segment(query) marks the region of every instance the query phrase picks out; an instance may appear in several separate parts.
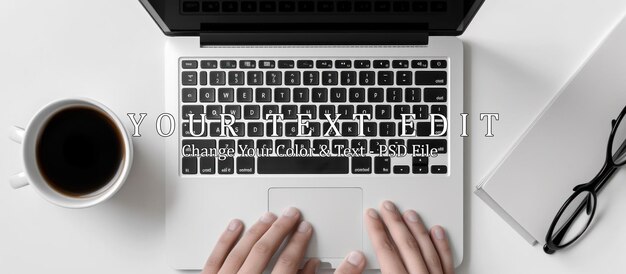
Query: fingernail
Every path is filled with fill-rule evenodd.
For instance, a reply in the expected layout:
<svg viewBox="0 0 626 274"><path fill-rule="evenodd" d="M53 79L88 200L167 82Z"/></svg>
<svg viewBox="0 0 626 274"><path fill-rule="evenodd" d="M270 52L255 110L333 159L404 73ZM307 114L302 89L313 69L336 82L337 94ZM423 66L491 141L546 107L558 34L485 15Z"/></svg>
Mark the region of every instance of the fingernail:
<svg viewBox="0 0 626 274"><path fill-rule="evenodd" d="M360 252L352 251L348 256L346 259L347 262L355 266L358 266L363 262L364 258L362 254Z"/></svg>
<svg viewBox="0 0 626 274"><path fill-rule="evenodd" d="M233 231L237 230L239 227L241 223L239 222L241 221L235 220L231 220L227 228L228 230L232 232Z"/></svg>
<svg viewBox="0 0 626 274"><path fill-rule="evenodd" d="M305 221L304 221L300 223L297 230L302 233L307 232L310 230L311 226L311 224Z"/></svg>
<svg viewBox="0 0 626 274"><path fill-rule="evenodd" d="M378 213L373 209L369 208L371 209L368 209L367 213L371 218L378 219L379 217Z"/></svg>
<svg viewBox="0 0 626 274"><path fill-rule="evenodd" d="M265 212L259 220L264 223L270 223L274 221L276 217L273 213L269 212Z"/></svg>
<svg viewBox="0 0 626 274"><path fill-rule="evenodd" d="M408 221L416 223L419 222L419 218L418 214L414 211L413 210L409 210L407 213L407 219Z"/></svg>
<svg viewBox="0 0 626 274"><path fill-rule="evenodd" d="M299 212L293 207L288 207L290 208L286 208L283 212L283 216L289 217L293 217Z"/></svg>
<svg viewBox="0 0 626 274"><path fill-rule="evenodd" d="M389 201L385 201L383 204L384 208L390 211L395 211L395 207L393 203Z"/></svg>
<svg viewBox="0 0 626 274"><path fill-rule="evenodd" d="M445 234L444 230L440 227L439 226L435 226L433 229L435 238L438 240L443 240L445 236Z"/></svg>

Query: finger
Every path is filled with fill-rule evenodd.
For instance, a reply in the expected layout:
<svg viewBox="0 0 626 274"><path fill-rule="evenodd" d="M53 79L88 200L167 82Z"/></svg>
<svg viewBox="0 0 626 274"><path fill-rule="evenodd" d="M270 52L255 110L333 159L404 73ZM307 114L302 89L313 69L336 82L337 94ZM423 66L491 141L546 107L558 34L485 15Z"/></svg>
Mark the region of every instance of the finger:
<svg viewBox="0 0 626 274"><path fill-rule="evenodd" d="M451 249L444 229L439 226L434 226L431 230L430 234L435 247L440 258L443 270L443 273L448 274L454 274L455 271L454 266Z"/></svg>
<svg viewBox="0 0 626 274"><path fill-rule="evenodd" d="M275 221L267 232L255 243L240 270L241 273L261 273L265 268L273 255L285 239L295 227L300 217L300 213L297 209L290 207L285 210L280 218Z"/></svg>
<svg viewBox="0 0 626 274"><path fill-rule="evenodd" d="M274 214L267 212L248 230L235 246L227 257L218 273L223 274L227 274L236 273L244 262L254 244L262 237L275 221L276 217Z"/></svg>
<svg viewBox="0 0 626 274"><path fill-rule="evenodd" d="M364 271L366 262L364 255L360 252L354 251L349 254L339 266L334 273L337 274L360 274Z"/></svg>
<svg viewBox="0 0 626 274"><path fill-rule="evenodd" d="M406 269L410 273L428 273L428 269L422 257L419 246L416 239L407 227L402 216L401 216L396 207L391 201L384 201L380 212L385 225L393 241L397 247L398 252Z"/></svg>
<svg viewBox="0 0 626 274"><path fill-rule="evenodd" d="M243 225L241 221L235 219L230 222L226 230L222 234L219 239L218 242L211 253L205 264L202 274L213 274L218 272L227 256L232 249L236 243L243 229Z"/></svg>
<svg viewBox="0 0 626 274"><path fill-rule="evenodd" d="M385 226L380 217L374 209L368 209L365 217L368 234L376 253L381 269L388 273L396 273L394 274L406 273L406 270L391 240L387 235Z"/></svg>
<svg viewBox="0 0 626 274"><path fill-rule="evenodd" d="M277 261L272 272L274 274L287 274L296 273L304 256L313 232L311 224L305 221L301 222L296 231L290 239L285 248L284 248Z"/></svg>
<svg viewBox="0 0 626 274"><path fill-rule="evenodd" d="M440 259L431 239L429 233L418 214L414 210L409 210L404 213L404 219L407 226L417 241L424 261L426 263L429 273L434 274L443 274L443 271Z"/></svg>
<svg viewBox="0 0 626 274"><path fill-rule="evenodd" d="M320 264L320 260L316 258L312 258L307 261L303 267L304 268L297 273L301 274L315 274Z"/></svg>

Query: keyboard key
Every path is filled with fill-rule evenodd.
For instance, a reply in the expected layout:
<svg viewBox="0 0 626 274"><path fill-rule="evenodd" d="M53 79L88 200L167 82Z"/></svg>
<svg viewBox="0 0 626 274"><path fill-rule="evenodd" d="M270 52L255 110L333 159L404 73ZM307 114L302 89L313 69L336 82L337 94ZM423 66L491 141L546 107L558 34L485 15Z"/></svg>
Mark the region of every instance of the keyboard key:
<svg viewBox="0 0 626 274"><path fill-rule="evenodd" d="M371 139L370 142L370 153L373 154L379 154L381 150L381 146L386 146L386 141L383 139Z"/></svg>
<svg viewBox="0 0 626 274"><path fill-rule="evenodd" d="M181 77L182 85L188 86L191 85L197 85L197 72L193 71L183 71Z"/></svg>
<svg viewBox="0 0 626 274"><path fill-rule="evenodd" d="M435 165L431 166L431 173L436 174L446 174L447 172L447 166L443 165Z"/></svg>
<svg viewBox="0 0 626 274"><path fill-rule="evenodd" d="M351 88L349 91L349 101L352 102L365 102L365 89L363 88Z"/></svg>
<svg viewBox="0 0 626 274"><path fill-rule="evenodd" d="M405 143L403 139L390 139L388 143L389 146L392 147L397 147L404 146Z"/></svg>
<svg viewBox="0 0 626 274"><path fill-rule="evenodd" d="M359 74L359 84L362 85L374 85L375 83L375 72L373 71L360 71Z"/></svg>
<svg viewBox="0 0 626 274"><path fill-rule="evenodd" d="M233 69L237 67L237 62L233 60L221 60L220 63L220 68L225 69Z"/></svg>
<svg viewBox="0 0 626 274"><path fill-rule="evenodd" d="M219 148L226 149L235 149L235 140L229 139L222 139L224 140L219 140Z"/></svg>
<svg viewBox="0 0 626 274"><path fill-rule="evenodd" d="M258 173L261 174L348 174L349 170L349 157L258 157Z"/></svg>
<svg viewBox="0 0 626 274"><path fill-rule="evenodd" d="M383 102L384 100L384 90L381 88L369 88L368 91L368 102Z"/></svg>
<svg viewBox="0 0 626 274"><path fill-rule="evenodd" d="M331 152L334 154L343 154L344 149L349 148L349 144L348 140L344 139L333 139L331 143L332 143L331 148Z"/></svg>
<svg viewBox="0 0 626 274"><path fill-rule="evenodd" d="M278 67L284 69L291 69L295 67L295 64L293 60L279 60L278 63Z"/></svg>
<svg viewBox="0 0 626 274"><path fill-rule="evenodd" d="M350 60L336 60L335 63L335 68L351 68L352 64Z"/></svg>
<svg viewBox="0 0 626 274"><path fill-rule="evenodd" d="M297 63L297 67L300 68L313 68L314 66L314 62L311 60L298 60Z"/></svg>
<svg viewBox="0 0 626 274"><path fill-rule="evenodd" d="M266 136L271 137L279 137L283 135L283 123L279 122L278 122L274 125L275 124L271 122L267 122L269 123L266 123ZM274 126L276 130L274 133Z"/></svg>
<svg viewBox="0 0 626 274"><path fill-rule="evenodd" d="M418 119L428 119L429 117L429 110L428 105L413 105L413 114L415 114L417 120Z"/></svg>
<svg viewBox="0 0 626 274"><path fill-rule="evenodd" d="M269 139L259 139L258 141L257 139L256 148L259 150L260 154L268 155L266 154L272 154L274 150L273 147L273 141Z"/></svg>
<svg viewBox="0 0 626 274"><path fill-rule="evenodd" d="M378 74L378 85L393 85L394 83L394 76L393 71L379 71Z"/></svg>
<svg viewBox="0 0 626 274"><path fill-rule="evenodd" d="M392 122L381 122L379 125L379 135L385 137L391 137L396 136L395 132L396 126L396 124Z"/></svg>
<svg viewBox="0 0 626 274"><path fill-rule="evenodd" d="M295 122L289 122L285 123L285 136L290 137L296 137L298 134L298 124Z"/></svg>
<svg viewBox="0 0 626 274"><path fill-rule="evenodd" d="M233 174L234 172L234 161L233 157L227 157L223 160L218 160L218 170L219 174Z"/></svg>
<svg viewBox="0 0 626 274"><path fill-rule="evenodd" d="M291 142L291 140L287 139L281 139L275 141L275 149L277 154L279 154L279 157L282 153L284 155L286 152L286 150L292 147Z"/></svg>
<svg viewBox="0 0 626 274"><path fill-rule="evenodd" d="M271 97L272 99L271 93L271 89L269 88L258 88L254 91L256 91L256 96L255 98L256 102L271 102Z"/></svg>
<svg viewBox="0 0 626 274"><path fill-rule="evenodd" d="M318 85L319 83L319 72L315 71L305 71L303 74L303 84L306 85Z"/></svg>
<svg viewBox="0 0 626 274"><path fill-rule="evenodd" d="M374 157L374 172L377 174L387 174L391 173L390 166L392 165L390 164L391 160L390 157Z"/></svg>
<svg viewBox="0 0 626 274"><path fill-rule="evenodd" d="M335 110L335 106L333 105L320 105L319 107L320 119L326 119L326 114L329 114L331 118L335 119L334 118L336 113Z"/></svg>
<svg viewBox="0 0 626 274"><path fill-rule="evenodd" d="M207 73L206 71L201 71L200 74L200 85L206 86L208 82L208 78Z"/></svg>
<svg viewBox="0 0 626 274"><path fill-rule="evenodd" d="M352 157L352 173L355 174L369 174L373 173L371 168L372 162L371 157L365 156L367 157Z"/></svg>
<svg viewBox="0 0 626 274"><path fill-rule="evenodd" d="M411 63L413 68L419 69L428 68L428 61L426 60L413 60Z"/></svg>
<svg viewBox="0 0 626 274"><path fill-rule="evenodd" d="M185 174L197 174L197 157L183 157L182 160L182 173Z"/></svg>
<svg viewBox="0 0 626 274"><path fill-rule="evenodd" d="M234 102L234 97L235 97L233 88L219 88L218 91L218 101L221 102Z"/></svg>
<svg viewBox="0 0 626 274"><path fill-rule="evenodd" d="M278 105L265 105L264 104L263 109L262 119L268 119L268 114L277 114L279 113L278 109L279 109Z"/></svg>
<svg viewBox="0 0 626 274"><path fill-rule="evenodd" d="M281 108L281 112L283 115L283 119L286 120L293 120L297 119L298 110L298 106L296 105L282 105Z"/></svg>
<svg viewBox="0 0 626 274"><path fill-rule="evenodd" d="M364 154L368 152L367 140L365 139L354 139L352 140L351 141L351 148L360 150L360 153Z"/></svg>
<svg viewBox="0 0 626 274"><path fill-rule="evenodd" d="M255 158L253 157L237 157L237 173L240 174L254 174L255 172Z"/></svg>
<svg viewBox="0 0 626 274"><path fill-rule="evenodd" d="M215 160L217 160L213 157L201 157L200 160L200 173L203 174L214 174L216 173L215 164Z"/></svg>
<svg viewBox="0 0 626 274"><path fill-rule="evenodd" d="M356 60L354 63L354 67L357 68L370 68L371 66L371 62L368 60Z"/></svg>
<svg viewBox="0 0 626 274"><path fill-rule="evenodd" d="M341 84L344 85L356 85L356 81L357 75L356 71L342 71L341 74Z"/></svg>
<svg viewBox="0 0 626 274"><path fill-rule="evenodd" d="M346 102L347 95L346 93L346 89L344 88L331 88L330 92L331 102Z"/></svg>
<svg viewBox="0 0 626 274"><path fill-rule="evenodd" d="M268 71L266 74L266 84L269 85L282 85L282 72L280 71Z"/></svg>
<svg viewBox="0 0 626 274"><path fill-rule="evenodd" d="M337 109L338 114L340 114L340 118L338 119L345 120L351 120L353 119L354 109L354 105L350 105L352 104L348 105L339 105Z"/></svg>
<svg viewBox="0 0 626 274"><path fill-rule="evenodd" d="M409 166L407 165L396 165L395 167L394 165L393 173L396 174L409 174Z"/></svg>
<svg viewBox="0 0 626 274"><path fill-rule="evenodd" d="M194 88L183 88L181 92L182 102L189 103L193 103L197 101L197 90Z"/></svg>
<svg viewBox="0 0 626 274"><path fill-rule="evenodd" d="M264 60L259 62L259 68L269 69L274 68L275 68L275 61L269 60Z"/></svg>
<svg viewBox="0 0 626 274"><path fill-rule="evenodd" d="M244 72L242 71L230 71L229 73L228 71L229 85L243 85L244 83Z"/></svg>
<svg viewBox="0 0 626 274"><path fill-rule="evenodd" d="M193 118L194 120L201 119L200 114L204 114L204 109L202 105L183 105L182 108L182 115L183 119L187 120L189 119L188 115L193 113L194 117Z"/></svg>
<svg viewBox="0 0 626 274"><path fill-rule="evenodd" d="M321 136L321 124L318 122L309 122L309 127L304 130L304 134L308 134L307 135L310 133L312 137L317 137Z"/></svg>
<svg viewBox="0 0 626 274"><path fill-rule="evenodd" d="M431 149L435 148L438 154L447 154L447 139L411 139L407 141L407 152L412 153L416 150L430 153Z"/></svg>
<svg viewBox="0 0 626 274"><path fill-rule="evenodd" d="M247 84L250 85L263 85L263 72L261 71L249 71L247 74Z"/></svg>
<svg viewBox="0 0 626 274"><path fill-rule="evenodd" d="M324 103L328 101L328 89L326 88L313 88L312 91L312 102L317 102Z"/></svg>
<svg viewBox="0 0 626 274"><path fill-rule="evenodd" d="M439 114L445 116L443 117L447 117L447 106L445 105L432 105L431 108L431 113L434 114Z"/></svg>
<svg viewBox="0 0 626 274"><path fill-rule="evenodd" d="M402 120L402 114L411 114L411 109L410 105L394 105L394 119Z"/></svg>
<svg viewBox="0 0 626 274"><path fill-rule="evenodd" d="M400 86L412 85L413 76L411 71L398 71L397 73L396 80L396 84Z"/></svg>
<svg viewBox="0 0 626 274"><path fill-rule="evenodd" d="M193 133L195 134L192 134L191 130L189 127L189 123L183 123L182 126L182 133L183 137L205 137L207 136L207 132L206 123L200 122L194 122L193 125Z"/></svg>
<svg viewBox="0 0 626 274"><path fill-rule="evenodd" d="M286 71L285 74L285 85L300 85L300 78L301 76L299 71Z"/></svg>
<svg viewBox="0 0 626 274"><path fill-rule="evenodd" d="M376 60L372 63L374 63L374 68L389 68L390 66L390 64L388 60Z"/></svg>
<svg viewBox="0 0 626 274"><path fill-rule="evenodd" d="M427 88L425 89L424 90L424 102L446 102L447 100L447 89L445 88Z"/></svg>
<svg viewBox="0 0 626 274"><path fill-rule="evenodd" d="M413 173L416 174L428 174L428 166L413 166Z"/></svg>
<svg viewBox="0 0 626 274"><path fill-rule="evenodd" d="M241 106L239 105L228 105L226 106L225 107L225 113L233 115L237 120L240 119L241 119Z"/></svg>
<svg viewBox="0 0 626 274"><path fill-rule="evenodd" d="M217 61L213 60L203 60L200 62L202 70L203 69L213 69L217 68Z"/></svg>
<svg viewBox="0 0 626 274"><path fill-rule="evenodd" d="M252 69L256 68L256 61L252 60L241 60L239 63L239 67L242 69Z"/></svg>
<svg viewBox="0 0 626 274"><path fill-rule="evenodd" d="M334 124L336 126L332 127L331 128L331 123L327 122L324 122L323 125L322 129L322 133L325 137L326 135L331 136L337 136L338 134L338 132L337 132L340 128L339 122Z"/></svg>
<svg viewBox="0 0 626 274"><path fill-rule="evenodd" d="M294 141L294 149L298 150L303 149L307 149L307 150L311 148L310 140L304 139L299 139Z"/></svg>
<svg viewBox="0 0 626 274"><path fill-rule="evenodd" d="M409 63L408 60L393 60L392 65L393 68L407 68L409 67Z"/></svg>
<svg viewBox="0 0 626 274"><path fill-rule="evenodd" d="M354 122L345 122L341 124L341 128L342 136L349 137L353 137L358 136L358 123Z"/></svg>
<svg viewBox="0 0 626 274"><path fill-rule="evenodd" d="M314 105L301 105L299 114L310 114L309 119L317 119L317 111L316 113L317 107ZM304 121L304 118L303 119Z"/></svg>
<svg viewBox="0 0 626 274"><path fill-rule="evenodd" d="M325 71L323 72L322 73L322 84L325 85L338 85L338 72L336 71Z"/></svg>
<svg viewBox="0 0 626 274"><path fill-rule="evenodd" d="M376 105L375 108L376 113L375 114L375 118L378 119L391 119L391 114L392 116L391 109L391 105Z"/></svg>
<svg viewBox="0 0 626 274"><path fill-rule="evenodd" d="M445 71L419 71L415 72L415 84L418 85L446 85L447 83L447 72Z"/></svg>
<svg viewBox="0 0 626 274"><path fill-rule="evenodd" d="M403 97L402 90L399 88L387 88L386 95L387 93L387 102L401 102L403 101Z"/></svg>
<svg viewBox="0 0 626 274"><path fill-rule="evenodd" d="M418 157L412 157L412 164L414 167L417 166L426 166L427 168L429 160L427 159L430 157L422 157L416 156ZM411 152L412 154L412 151Z"/></svg>
<svg viewBox="0 0 626 274"><path fill-rule="evenodd" d="M225 85L226 83L226 73L223 71L212 71L209 73L210 81L210 85L214 86L217 85Z"/></svg>
<svg viewBox="0 0 626 274"><path fill-rule="evenodd" d="M417 88L406 88L405 91L405 102L420 102L421 100L421 89Z"/></svg>
<svg viewBox="0 0 626 274"><path fill-rule="evenodd" d="M364 122L364 127L363 131L364 135L369 137L373 137L377 136L377 124L374 122Z"/></svg>
<svg viewBox="0 0 626 274"><path fill-rule="evenodd" d="M198 62L194 60L184 60L180 63L182 63L182 68L185 69L197 69L198 67Z"/></svg>
<svg viewBox="0 0 626 274"><path fill-rule="evenodd" d="M373 106L371 105L357 105L356 112L358 114L369 114L371 120L373 117ZM368 119L366 118L365 118L366 120Z"/></svg>
<svg viewBox="0 0 626 274"><path fill-rule="evenodd" d="M430 64L431 64L431 68L436 69L446 68L447 66L447 61L445 60L432 60Z"/></svg>
<svg viewBox="0 0 626 274"><path fill-rule="evenodd" d="M328 60L320 60L316 61L316 66L318 69L325 68L332 68L332 61Z"/></svg>
<svg viewBox="0 0 626 274"><path fill-rule="evenodd" d="M252 89L250 88L238 88L237 91L237 102L252 102Z"/></svg>
<svg viewBox="0 0 626 274"><path fill-rule="evenodd" d="M262 137L264 133L264 128L263 123L249 122L248 125L248 136L253 137Z"/></svg>
<svg viewBox="0 0 626 274"><path fill-rule="evenodd" d="M274 91L274 101L277 102L290 102L290 96L291 90L288 88L276 88Z"/></svg>
<svg viewBox="0 0 626 274"><path fill-rule="evenodd" d="M309 100L309 89L307 88L294 88L293 91L293 101L296 102L308 102Z"/></svg>
<svg viewBox="0 0 626 274"><path fill-rule="evenodd" d="M221 134L221 125L219 122L215 122L213 123L209 123L209 135L212 137L219 137Z"/></svg>
<svg viewBox="0 0 626 274"><path fill-rule="evenodd" d="M245 123L241 122L236 122L230 127L232 127L234 132L235 132L235 135L232 135L232 134L229 129L227 135L233 137L245 137Z"/></svg>
<svg viewBox="0 0 626 274"><path fill-rule="evenodd" d="M220 115L222 112L222 106L220 105L207 105L206 108L206 118L210 120L220 120L221 116Z"/></svg>

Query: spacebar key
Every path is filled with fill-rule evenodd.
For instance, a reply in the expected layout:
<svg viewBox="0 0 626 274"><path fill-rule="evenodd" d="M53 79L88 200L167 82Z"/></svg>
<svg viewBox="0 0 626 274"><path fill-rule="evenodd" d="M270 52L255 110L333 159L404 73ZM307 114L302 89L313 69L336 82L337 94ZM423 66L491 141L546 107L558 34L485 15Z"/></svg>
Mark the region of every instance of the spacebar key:
<svg viewBox="0 0 626 274"><path fill-rule="evenodd" d="M258 174L347 174L349 171L349 157L258 157Z"/></svg>

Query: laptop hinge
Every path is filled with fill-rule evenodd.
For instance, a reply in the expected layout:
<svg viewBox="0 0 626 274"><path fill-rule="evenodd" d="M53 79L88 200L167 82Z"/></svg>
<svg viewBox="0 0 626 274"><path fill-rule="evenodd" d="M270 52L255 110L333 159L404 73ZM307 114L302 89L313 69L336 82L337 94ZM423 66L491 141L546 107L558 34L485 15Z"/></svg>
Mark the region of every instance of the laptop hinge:
<svg viewBox="0 0 626 274"><path fill-rule="evenodd" d="M405 46L428 45L428 34L424 32L395 32L369 32L365 33L355 32L308 32L304 33L290 32L205 32L200 34L200 43L202 47L219 46L281 46L322 45L333 45L360 46L364 45L397 46Z"/></svg>

